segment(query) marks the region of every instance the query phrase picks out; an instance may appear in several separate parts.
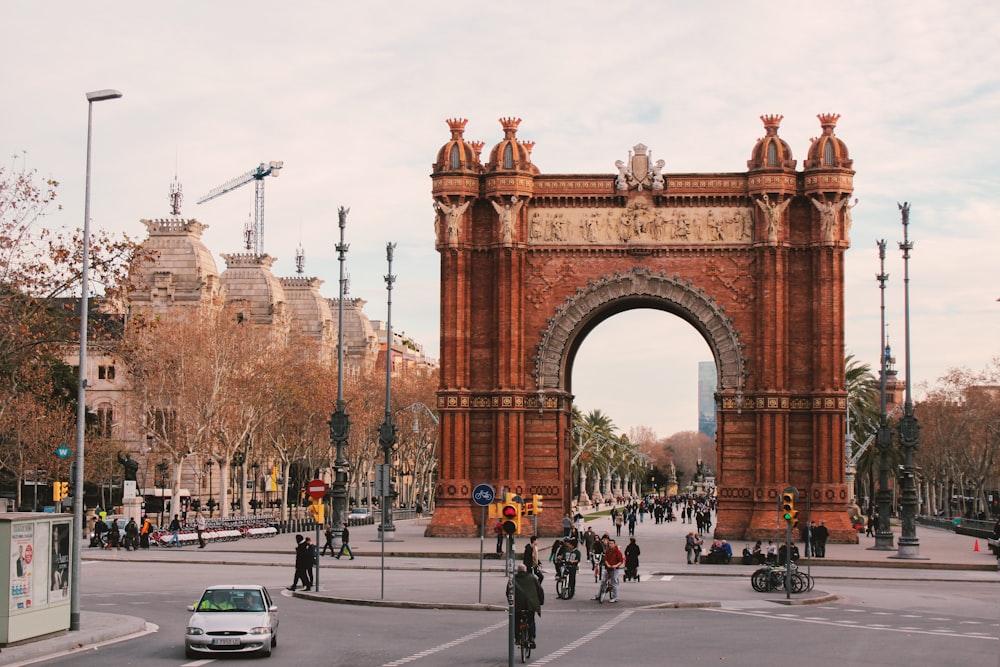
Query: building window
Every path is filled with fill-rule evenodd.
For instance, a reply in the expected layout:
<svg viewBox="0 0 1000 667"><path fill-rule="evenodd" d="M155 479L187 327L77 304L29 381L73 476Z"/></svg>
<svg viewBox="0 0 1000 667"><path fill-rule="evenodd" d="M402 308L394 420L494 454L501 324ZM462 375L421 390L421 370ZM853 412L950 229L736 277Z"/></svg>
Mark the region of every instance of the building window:
<svg viewBox="0 0 1000 667"><path fill-rule="evenodd" d="M779 166L778 157L778 152L776 144L773 141L768 144L767 150L766 161L767 166L772 167Z"/></svg>
<svg viewBox="0 0 1000 667"><path fill-rule="evenodd" d="M834 166L836 163L836 156L834 146L832 141L827 141L824 146L824 152L823 163L827 166Z"/></svg>
<svg viewBox="0 0 1000 667"><path fill-rule="evenodd" d="M114 416L112 407L108 405L103 405L96 408L96 422L94 428L95 433L100 437L107 439L112 438L112 433Z"/></svg>
<svg viewBox="0 0 1000 667"><path fill-rule="evenodd" d="M460 169L461 165L460 158L460 153L458 145L454 144L451 149L450 154L450 167L452 170L456 170Z"/></svg>
<svg viewBox="0 0 1000 667"><path fill-rule="evenodd" d="M99 379L106 380L114 380L115 376L115 367L112 365L101 365L98 369L98 375Z"/></svg>
<svg viewBox="0 0 1000 667"><path fill-rule="evenodd" d="M513 146L509 143L507 143L504 148L503 155L503 169L513 169L514 167Z"/></svg>

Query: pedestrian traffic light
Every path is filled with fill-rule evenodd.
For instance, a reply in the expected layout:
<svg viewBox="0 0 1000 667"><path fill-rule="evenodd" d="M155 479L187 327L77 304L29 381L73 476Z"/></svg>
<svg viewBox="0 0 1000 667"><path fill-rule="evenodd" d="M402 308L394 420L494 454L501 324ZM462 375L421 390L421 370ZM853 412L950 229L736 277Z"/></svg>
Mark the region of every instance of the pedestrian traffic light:
<svg viewBox="0 0 1000 667"><path fill-rule="evenodd" d="M782 492L781 509L783 519L794 528L798 523L798 512L795 507L795 503L797 498L797 490L793 487L788 487Z"/></svg>
<svg viewBox="0 0 1000 667"><path fill-rule="evenodd" d="M534 514L533 505L530 501L526 501L522 507L522 515L527 516L533 516Z"/></svg>
<svg viewBox="0 0 1000 667"><path fill-rule="evenodd" d="M69 483L67 482L57 481L53 483L53 502L58 502L68 497L69 493Z"/></svg>
<svg viewBox="0 0 1000 667"><path fill-rule="evenodd" d="M308 509L310 514L315 522L320 525L324 525L325 511L325 507L321 499L314 499Z"/></svg>
<svg viewBox="0 0 1000 667"><path fill-rule="evenodd" d="M540 494L532 494L532 502L533 512L535 515L543 513L543 500L544 496Z"/></svg>

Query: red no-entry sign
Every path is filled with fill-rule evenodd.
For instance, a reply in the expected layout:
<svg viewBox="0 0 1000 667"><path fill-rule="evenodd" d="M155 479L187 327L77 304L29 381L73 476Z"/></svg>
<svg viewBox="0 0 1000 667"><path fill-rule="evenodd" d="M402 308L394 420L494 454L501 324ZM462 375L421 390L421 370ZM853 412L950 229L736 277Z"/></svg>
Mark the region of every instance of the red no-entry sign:
<svg viewBox="0 0 1000 667"><path fill-rule="evenodd" d="M307 488L307 492L310 497L314 499L322 499L325 495L327 491L327 485L322 479L315 479L308 483Z"/></svg>

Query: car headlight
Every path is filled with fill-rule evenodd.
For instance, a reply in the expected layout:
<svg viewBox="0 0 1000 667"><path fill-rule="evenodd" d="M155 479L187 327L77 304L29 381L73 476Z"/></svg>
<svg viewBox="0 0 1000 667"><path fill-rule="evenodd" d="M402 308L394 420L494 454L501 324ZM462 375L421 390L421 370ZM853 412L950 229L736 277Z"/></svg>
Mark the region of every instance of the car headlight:
<svg viewBox="0 0 1000 667"><path fill-rule="evenodd" d="M186 629L186 634L191 635L204 635L205 633L203 629L198 627L188 626Z"/></svg>
<svg viewBox="0 0 1000 667"><path fill-rule="evenodd" d="M261 635L268 634L272 631L269 626L257 626L259 627L254 627L250 629L249 634L254 635Z"/></svg>

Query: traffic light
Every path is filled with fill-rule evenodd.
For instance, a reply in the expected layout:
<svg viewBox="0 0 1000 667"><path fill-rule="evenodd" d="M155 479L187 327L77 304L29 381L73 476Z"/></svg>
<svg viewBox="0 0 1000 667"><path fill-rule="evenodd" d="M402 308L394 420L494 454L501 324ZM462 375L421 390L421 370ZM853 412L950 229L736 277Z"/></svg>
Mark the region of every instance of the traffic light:
<svg viewBox="0 0 1000 667"><path fill-rule="evenodd" d="M67 482L57 481L53 483L53 502L61 501L69 496L69 483Z"/></svg>
<svg viewBox="0 0 1000 667"><path fill-rule="evenodd" d="M325 512L325 507L321 499L313 499L312 503L309 507L308 510L313 519L317 524L322 525L324 524Z"/></svg>
<svg viewBox="0 0 1000 667"><path fill-rule="evenodd" d="M503 505L501 509L501 517L504 521L503 525L504 531L507 535L520 534L520 518L523 508L523 502L521 497L508 491L504 495Z"/></svg>
<svg viewBox="0 0 1000 667"><path fill-rule="evenodd" d="M783 491L781 504L782 518L794 528L798 526L798 511L795 507L795 503L797 499L797 490L793 487L788 487Z"/></svg>
<svg viewBox="0 0 1000 667"><path fill-rule="evenodd" d="M488 516L490 520L498 519L502 518L502 513L503 501L495 501L488 506Z"/></svg>
<svg viewBox="0 0 1000 667"><path fill-rule="evenodd" d="M531 501L526 501L522 507L522 515L527 516L533 516L534 514L533 505Z"/></svg>
<svg viewBox="0 0 1000 667"><path fill-rule="evenodd" d="M541 514L543 511L543 500L544 496L540 494L532 494L532 506L534 515Z"/></svg>

